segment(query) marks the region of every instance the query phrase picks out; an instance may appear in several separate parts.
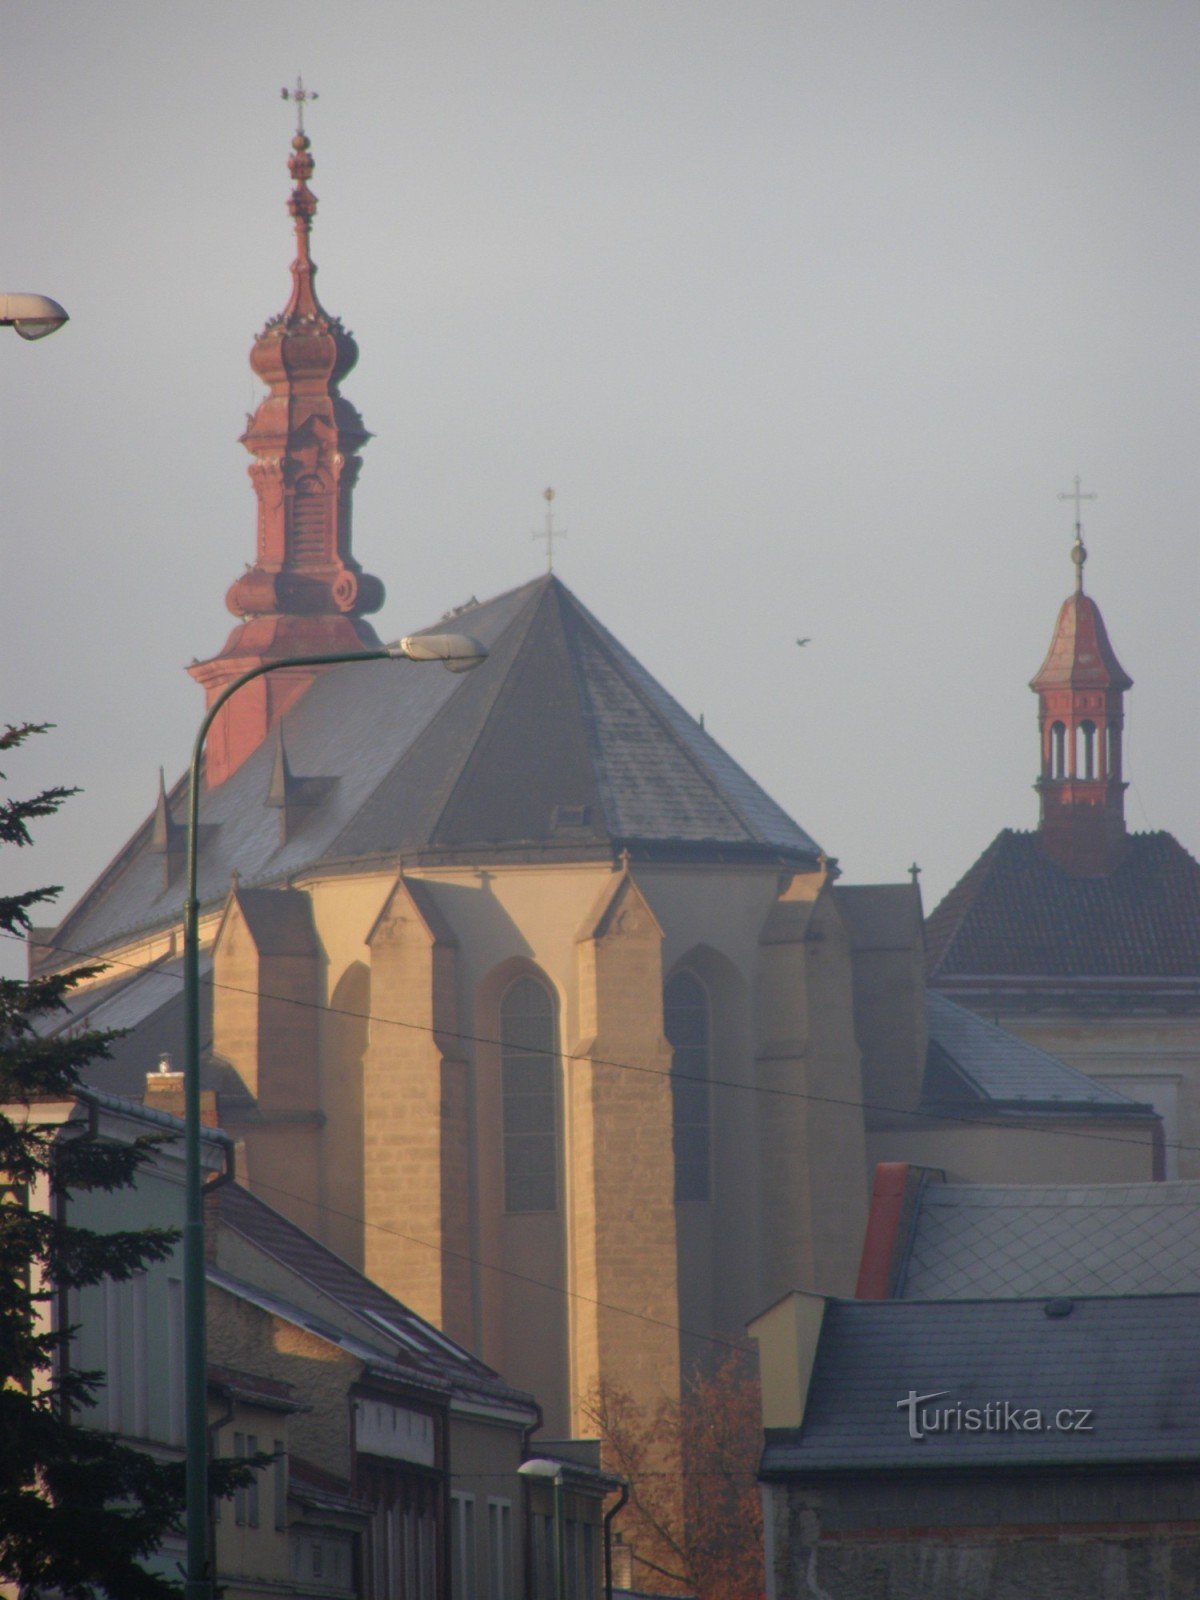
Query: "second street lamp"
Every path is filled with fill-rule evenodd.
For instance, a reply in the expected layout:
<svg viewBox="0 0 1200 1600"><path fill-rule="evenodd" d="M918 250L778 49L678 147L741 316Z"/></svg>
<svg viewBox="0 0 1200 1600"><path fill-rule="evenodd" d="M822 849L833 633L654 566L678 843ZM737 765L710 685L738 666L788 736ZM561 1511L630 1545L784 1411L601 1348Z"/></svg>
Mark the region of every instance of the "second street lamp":
<svg viewBox="0 0 1200 1600"><path fill-rule="evenodd" d="M208 1492L205 1291L202 1178L200 1152L199 906L198 894L199 778L206 737L218 712L241 686L269 672L292 667L333 666L380 660L439 662L451 671L466 672L486 659L487 649L468 635L424 634L407 637L395 646L357 652L289 657L262 663L229 683L207 709L196 736L190 768L187 832L187 891L184 912L185 1055L184 1060L185 1180L185 1218L183 1248L186 1489L186 1600L212 1600L214 1576L208 1572L209 1499Z"/></svg>

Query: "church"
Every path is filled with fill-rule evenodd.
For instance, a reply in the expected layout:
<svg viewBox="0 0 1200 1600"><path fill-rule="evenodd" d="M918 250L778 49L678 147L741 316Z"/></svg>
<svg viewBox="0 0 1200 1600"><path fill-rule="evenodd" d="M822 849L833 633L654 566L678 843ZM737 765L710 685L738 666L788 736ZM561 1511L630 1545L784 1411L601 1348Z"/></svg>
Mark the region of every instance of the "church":
<svg viewBox="0 0 1200 1600"><path fill-rule="evenodd" d="M1168 832L1132 833L1126 826L1123 752L1124 698L1133 683L1116 656L1098 605L1083 584L1087 554L1078 515L1072 557L1076 573L1074 590L1062 604L1045 660L1030 686L1038 698L1040 820L1036 832L1004 830L931 914L927 927L929 982L938 993L978 1012L1086 1072L1091 1078L1152 1106L1163 1121L1165 1177L1200 1178L1200 863Z"/></svg>
<svg viewBox="0 0 1200 1600"><path fill-rule="evenodd" d="M1147 1099L1100 1081L996 1021L934 963L935 993L927 993L924 921L917 883L845 886L835 860L752 780L554 575L485 601L468 600L439 625L478 639L489 656L470 674L383 660L276 670L240 691L217 716L208 743L198 838L206 1020L205 1112L236 1140L241 1182L540 1401L550 1436L583 1434L587 1396L609 1382L650 1403L679 1396L689 1370L743 1337L747 1321L790 1289L852 1294L875 1162L902 1159L942 1168L962 1182L1146 1180L1161 1162L1161 1121ZM227 593L236 624L221 651L189 668L209 703L245 669L302 655L372 649L383 586L355 558L350 516L366 428L340 387L358 356L353 339L317 299L310 247L315 205L309 139L297 132L289 162L296 249L289 302L255 340L250 363L268 391L243 434L258 511L253 561ZM58 927L36 931L30 960L43 972L89 957L107 968L73 994L67 1022L130 1029L93 1073L97 1088L167 1101L181 1037L181 919L187 779L160 787L152 813Z"/></svg>

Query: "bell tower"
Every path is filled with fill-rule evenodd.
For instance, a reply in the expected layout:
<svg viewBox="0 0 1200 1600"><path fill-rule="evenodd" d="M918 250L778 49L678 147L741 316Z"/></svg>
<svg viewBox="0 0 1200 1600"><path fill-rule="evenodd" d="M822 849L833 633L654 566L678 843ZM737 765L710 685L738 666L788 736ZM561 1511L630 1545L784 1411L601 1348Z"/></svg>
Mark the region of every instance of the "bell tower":
<svg viewBox="0 0 1200 1600"><path fill-rule="evenodd" d="M1087 557L1079 514L1079 479L1073 497L1076 501L1075 541L1070 555L1076 567L1075 591L1062 604L1047 656L1030 686L1038 696L1041 745L1041 774L1036 785L1041 800L1040 839L1048 858L1078 876L1102 876L1116 868L1126 850L1122 762L1123 696L1133 683L1115 656L1098 605L1084 592L1083 573Z"/></svg>
<svg viewBox="0 0 1200 1600"><path fill-rule="evenodd" d="M359 453L369 436L355 407L340 394L339 384L357 361L358 347L339 319L326 313L316 296L309 238L318 201L308 185L315 166L303 124L304 101L315 97L300 84L284 96L295 100L300 114L288 166L294 185L287 207L294 221L296 247L290 299L282 313L269 320L254 342L249 362L268 390L241 439L253 459L248 471L258 502L255 560L227 591L226 605L240 620L217 656L187 668L212 701L225 685L245 671L270 659L379 647L378 637L363 617L381 606L385 592L379 579L364 573L351 552L352 491L361 466ZM259 747L286 710L302 695L320 669L296 669L272 673L242 688L220 712L208 738L206 776L210 788L224 781Z"/></svg>

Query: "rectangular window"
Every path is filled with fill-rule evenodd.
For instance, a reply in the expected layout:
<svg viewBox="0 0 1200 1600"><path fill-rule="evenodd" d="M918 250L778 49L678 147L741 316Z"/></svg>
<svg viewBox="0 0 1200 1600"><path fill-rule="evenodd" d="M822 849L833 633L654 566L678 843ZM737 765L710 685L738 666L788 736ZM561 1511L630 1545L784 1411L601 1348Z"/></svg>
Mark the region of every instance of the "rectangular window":
<svg viewBox="0 0 1200 1600"><path fill-rule="evenodd" d="M451 1530L452 1590L454 1600L476 1600L475 1521L475 1496L456 1492L451 1497L452 1526Z"/></svg>
<svg viewBox="0 0 1200 1600"><path fill-rule="evenodd" d="M237 1526L246 1526L247 1514L247 1497L248 1491L244 1486L234 1491L234 1519ZM234 1432L234 1455L240 1457L245 1455L245 1435L239 1432Z"/></svg>
<svg viewBox="0 0 1200 1600"><path fill-rule="evenodd" d="M582 1581L580 1591L583 1600L596 1600L597 1593L596 1528L592 1523L585 1522L581 1525L582 1547Z"/></svg>
<svg viewBox="0 0 1200 1600"><path fill-rule="evenodd" d="M184 1348L183 1284L180 1278L170 1277L167 1281L167 1356L168 1378L168 1442L178 1445L184 1443Z"/></svg>
<svg viewBox="0 0 1200 1600"><path fill-rule="evenodd" d="M284 1442L277 1439L272 1443L275 1456L273 1472L274 1512L274 1525L277 1530L284 1530L288 1527L287 1510L288 1465Z"/></svg>
<svg viewBox="0 0 1200 1600"><path fill-rule="evenodd" d="M539 1515L535 1514L533 1518L534 1530L534 1592L537 1600L554 1600L556 1593L556 1558L554 1518L552 1514Z"/></svg>
<svg viewBox="0 0 1200 1600"><path fill-rule="evenodd" d="M103 1279L104 1323L104 1349L106 1420L108 1431L121 1433L123 1407L121 1357L120 1285L110 1277Z"/></svg>
<svg viewBox="0 0 1200 1600"><path fill-rule="evenodd" d="M511 1524L512 1512L511 1501L491 1497L488 1502L488 1558L489 1600L513 1600L512 1573L512 1541Z"/></svg>
<svg viewBox="0 0 1200 1600"><path fill-rule="evenodd" d="M148 1357L148 1281L146 1272L138 1272L128 1281L131 1304L132 1382L132 1430L135 1437L145 1439L149 1434L150 1384L150 1365Z"/></svg>
<svg viewBox="0 0 1200 1600"><path fill-rule="evenodd" d="M565 1521L564 1536L564 1557L566 1594L573 1600L580 1594L578 1574L579 1552L578 1523L572 1519Z"/></svg>
<svg viewBox="0 0 1200 1600"><path fill-rule="evenodd" d="M251 1483L246 1490L247 1504L247 1524L251 1527L257 1528L259 1524L259 1479L257 1471ZM255 1455L259 1449L257 1436L247 1434L247 1455Z"/></svg>

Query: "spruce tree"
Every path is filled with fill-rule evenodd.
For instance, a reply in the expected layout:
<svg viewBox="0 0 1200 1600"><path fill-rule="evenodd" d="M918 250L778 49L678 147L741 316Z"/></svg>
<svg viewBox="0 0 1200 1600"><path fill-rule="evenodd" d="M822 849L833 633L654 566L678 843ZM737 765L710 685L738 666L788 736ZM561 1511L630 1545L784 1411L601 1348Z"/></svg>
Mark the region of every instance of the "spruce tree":
<svg viewBox="0 0 1200 1600"><path fill-rule="evenodd" d="M46 1037L38 1026L63 1009L72 988L101 969L86 966L25 980L0 978L0 1105L17 1114L0 1114L0 1582L90 1600L100 1592L118 1600L167 1600L181 1594L183 1585L150 1571L142 1564L181 1523L184 1499L183 1463L162 1462L87 1423L103 1374L70 1370L67 1361L70 1327L55 1326L52 1313L61 1290L92 1286L107 1278L121 1281L170 1255L179 1233L161 1228L103 1234L59 1220L53 1208L29 1204L31 1195L111 1191L133 1184L157 1141L147 1138L131 1145L62 1136L63 1128L38 1121L38 1103L71 1096L89 1062L108 1055L112 1034L88 1030ZM53 786L26 800L0 799L0 845L30 845L30 822L52 815L75 790ZM0 897L0 934L21 937L29 931L31 909L54 899L59 889L48 887ZM247 1465L223 1461L213 1465L213 1487L224 1494L250 1478ZM11 751L47 724L21 724L0 733L0 751Z"/></svg>

